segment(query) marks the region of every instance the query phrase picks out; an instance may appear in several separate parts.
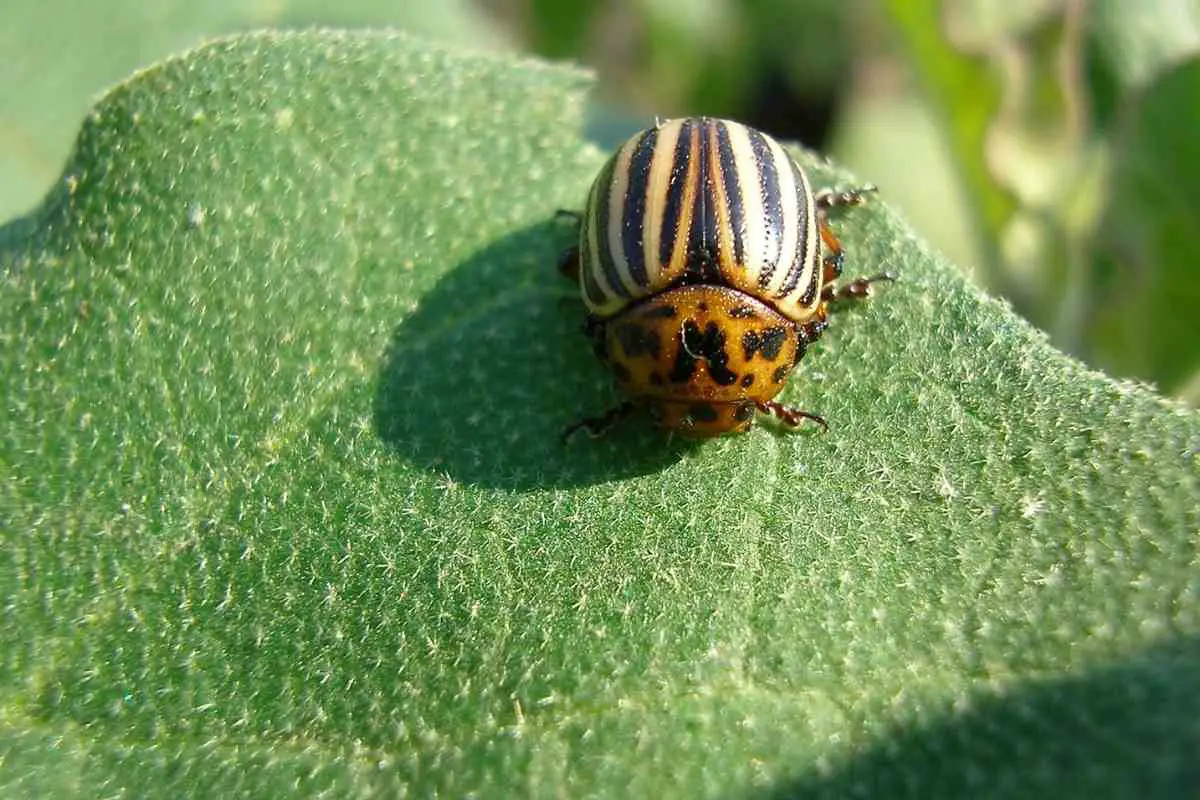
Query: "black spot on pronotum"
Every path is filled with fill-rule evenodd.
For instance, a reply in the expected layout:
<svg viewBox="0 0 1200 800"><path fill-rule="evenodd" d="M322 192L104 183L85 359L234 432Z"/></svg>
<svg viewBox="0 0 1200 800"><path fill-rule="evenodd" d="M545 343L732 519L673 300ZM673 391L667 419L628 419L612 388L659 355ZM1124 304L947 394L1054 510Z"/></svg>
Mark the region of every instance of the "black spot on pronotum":
<svg viewBox="0 0 1200 800"><path fill-rule="evenodd" d="M742 377L740 384L743 388L749 388L753 384L755 379L755 374L749 373Z"/></svg>
<svg viewBox="0 0 1200 800"><path fill-rule="evenodd" d="M778 358L786 338L786 332L785 328L776 326L765 330L760 334L760 352L767 360L772 361Z"/></svg>
<svg viewBox="0 0 1200 800"><path fill-rule="evenodd" d="M685 323L681 336L681 343L669 379L676 383L683 383L690 380L696 369L699 359L705 359L709 374L718 385L728 386L736 382L738 376L728 368L728 354L725 349L726 335L716 323L709 322L703 332L694 321L689 320Z"/></svg>
<svg viewBox="0 0 1200 800"><path fill-rule="evenodd" d="M649 379L650 383L655 386L661 386L664 384L664 380L662 374L657 371L650 372Z"/></svg>
<svg viewBox="0 0 1200 800"><path fill-rule="evenodd" d="M746 361L750 361L758 350L759 346L759 335L757 330L748 330L743 335L742 342L744 357Z"/></svg>
<svg viewBox="0 0 1200 800"><path fill-rule="evenodd" d="M628 368L623 364L619 362L615 362L611 365L611 369L616 379L620 383L626 383L630 382L632 376Z"/></svg>
<svg viewBox="0 0 1200 800"><path fill-rule="evenodd" d="M689 320L686 324L682 336L682 345L678 351L669 378L673 383L685 383L691 378L695 371L698 359L695 350L689 346L689 336L694 331L698 333L698 329L694 322Z"/></svg>
<svg viewBox="0 0 1200 800"><path fill-rule="evenodd" d="M651 329L633 322L625 322L617 325L614 335L628 357L635 358L645 355L649 355L656 360L661 354L661 343L657 332Z"/></svg>
<svg viewBox="0 0 1200 800"><path fill-rule="evenodd" d="M734 319L754 319L758 316L754 309L748 305L738 305L729 309L729 316Z"/></svg>
<svg viewBox="0 0 1200 800"><path fill-rule="evenodd" d="M772 376L773 383L782 383L790 370L790 367L786 366L779 366L774 372Z"/></svg>
<svg viewBox="0 0 1200 800"><path fill-rule="evenodd" d="M689 408L689 414L694 421L706 423L716 422L719 417L717 410L711 403L692 403Z"/></svg>
<svg viewBox="0 0 1200 800"><path fill-rule="evenodd" d="M787 332L785 328L777 326L760 331L750 330L743 335L742 341L744 356L747 361L751 360L756 352L761 354L766 361L774 361L779 356L787 336Z"/></svg>
<svg viewBox="0 0 1200 800"><path fill-rule="evenodd" d="M667 319L674 318L678 312L675 306L665 303L661 303L652 306L641 314L644 319Z"/></svg>

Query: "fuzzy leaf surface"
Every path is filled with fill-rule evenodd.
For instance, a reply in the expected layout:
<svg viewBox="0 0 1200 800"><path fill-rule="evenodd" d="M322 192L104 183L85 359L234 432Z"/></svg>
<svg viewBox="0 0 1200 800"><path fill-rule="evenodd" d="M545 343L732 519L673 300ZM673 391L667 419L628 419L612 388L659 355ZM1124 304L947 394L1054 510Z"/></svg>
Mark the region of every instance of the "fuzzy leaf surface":
<svg viewBox="0 0 1200 800"><path fill-rule="evenodd" d="M837 315L782 397L831 421L828 434L757 427L747 435L688 447L634 418L607 438L559 444L559 430L617 399L580 331L581 305L553 265L573 234L552 212L579 206L605 155L581 140L585 76L534 62L446 52L400 36L314 32L258 35L219 42L141 73L103 98L84 126L64 178L37 213L0 235L0 382L6 389L0 440L2 787L6 796L369 796L394 793L499 796L1075 795L1169 794L1190 784L1200 737L1200 659L1196 538L1200 525L1200 417L1147 391L1085 370L929 250L881 200L838 218L850 275L894 268L902 280ZM819 183L850 184L850 177L801 154Z"/></svg>

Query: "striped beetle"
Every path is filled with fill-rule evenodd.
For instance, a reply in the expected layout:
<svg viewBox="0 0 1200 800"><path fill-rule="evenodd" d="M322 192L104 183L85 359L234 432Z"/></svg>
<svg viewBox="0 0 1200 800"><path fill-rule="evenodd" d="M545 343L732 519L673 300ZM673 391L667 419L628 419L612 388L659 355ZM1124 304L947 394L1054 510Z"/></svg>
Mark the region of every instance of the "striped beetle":
<svg viewBox="0 0 1200 800"><path fill-rule="evenodd" d="M685 118L663 122L628 139L595 178L583 213L559 212L577 219L579 243L565 254L559 267L578 281L587 312L586 330L600 359L609 366L626 401L605 414L576 423L564 431L564 438L581 427L598 436L641 404L649 407L662 427L700 438L748 429L757 411L773 415L792 428L807 419L828 428L823 417L774 402L791 370L826 327L829 302L869 296L872 283L895 277L887 272L834 286L842 271L843 249L826 221L830 208L858 205L873 187L815 194L805 173L773 138L739 123L711 118Z"/></svg>

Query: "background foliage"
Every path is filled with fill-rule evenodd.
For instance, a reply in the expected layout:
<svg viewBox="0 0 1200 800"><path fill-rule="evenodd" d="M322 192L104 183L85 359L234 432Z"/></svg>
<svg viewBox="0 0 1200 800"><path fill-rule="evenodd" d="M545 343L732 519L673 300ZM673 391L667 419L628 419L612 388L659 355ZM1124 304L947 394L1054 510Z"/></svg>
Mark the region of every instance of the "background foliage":
<svg viewBox="0 0 1200 800"><path fill-rule="evenodd" d="M31 207L57 174L90 97L136 68L208 36L261 26L390 25L473 47L519 49L593 65L602 77L590 130L606 145L655 115L710 113L732 116L830 153L879 185L929 239L1066 350L1117 376L1140 378L1193 403L1200 401L1200 327L1191 323L1190 311L1200 300L1197 254L1197 150L1200 104L1194 103L1200 30L1200 5L1194 0L1017 0L897 0L880 3L836 0L501 0L417 2L287 0L268 4L123 1L90 10L57 1L5 9L0 80L0 220Z"/></svg>

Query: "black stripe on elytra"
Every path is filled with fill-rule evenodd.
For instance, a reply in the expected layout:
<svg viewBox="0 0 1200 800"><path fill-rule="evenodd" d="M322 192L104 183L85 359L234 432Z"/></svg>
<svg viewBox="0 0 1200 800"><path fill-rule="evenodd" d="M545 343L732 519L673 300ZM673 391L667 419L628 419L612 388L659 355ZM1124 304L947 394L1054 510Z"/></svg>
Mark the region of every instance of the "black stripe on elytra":
<svg viewBox="0 0 1200 800"><path fill-rule="evenodd" d="M602 306L607 302L609 298L600 288L596 281L595 275L595 271L591 269L584 269L583 274L583 286L587 296L588 301L594 306Z"/></svg>
<svg viewBox="0 0 1200 800"><path fill-rule="evenodd" d="M595 270L592 263L581 259L580 265L583 290L589 302L593 305L599 306L604 304L608 299L600 289L595 278ZM581 224L580 235L581 253L588 252L588 245L594 214L583 217ZM595 255L591 255L592 259L595 260Z"/></svg>
<svg viewBox="0 0 1200 800"><path fill-rule="evenodd" d="M789 158L790 167L792 170L796 188L797 213L795 223L797 227L797 247L783 285L776 296L781 298L788 297L794 292L800 280L806 265L804 259L807 247L809 233L808 229L807 206L808 194L805 188L804 182L798 166ZM814 264L813 268L819 281L820 269ZM808 304L810 298L802 301L802 304Z"/></svg>
<svg viewBox="0 0 1200 800"><path fill-rule="evenodd" d="M660 263L664 266L670 262L680 229L683 200L687 185L688 164L693 155L691 139L694 124L691 120L682 122L674 150L666 201L660 232Z"/></svg>
<svg viewBox="0 0 1200 800"><path fill-rule="evenodd" d="M744 263L745 212L738 171L730 138L728 124L716 122L715 127L717 135L716 156L721 175L725 197L729 237L732 242L734 262L739 265Z"/></svg>
<svg viewBox="0 0 1200 800"><path fill-rule="evenodd" d="M621 220L613 220L610 216L610 204L613 180L618 154L609 159L596 181L600 189L597 193L596 204L593 210L591 222L597 233L597 249L596 258L600 268L603 272L612 293L618 296L628 298L630 294L620 279L610 246L608 231L612 225L619 224Z"/></svg>
<svg viewBox="0 0 1200 800"><path fill-rule="evenodd" d="M658 133L658 128L652 128L643 133L633 152L629 163L627 188L623 203L623 227L621 234L624 257L635 286L645 287L648 283L644 251L646 201L650 178L651 163L655 152Z"/></svg>
<svg viewBox="0 0 1200 800"><path fill-rule="evenodd" d="M818 239L814 248L809 282L799 302L804 306L811 306L815 301L822 288L824 277L824 271L821 259L820 239ZM801 214L805 214L804 223L799 229L802 235L801 244L807 246L809 235L820 237L819 231L815 223L809 232L805 206L801 206ZM797 173L797 180L800 179L798 167L793 163L793 167ZM806 199L807 193L801 192L801 197ZM801 253L808 248L801 246Z"/></svg>
<svg viewBox="0 0 1200 800"><path fill-rule="evenodd" d="M762 223L766 237L766 251L760 254L762 266L758 279L759 287L764 289L769 285L780 260L784 229L788 223L783 217L782 195L777 163L765 137L757 131L750 129L748 134L757 170L757 180L763 206L763 217Z"/></svg>
<svg viewBox="0 0 1200 800"><path fill-rule="evenodd" d="M708 161L712 157L709 131L716 122L706 117L698 121L699 131L699 145L691 155L697 162L697 180L691 226L689 233L685 283L714 283L720 281L720 274L717 250L717 221L714 206L713 188Z"/></svg>
<svg viewBox="0 0 1200 800"><path fill-rule="evenodd" d="M804 306L811 306L822 286L824 271L819 261L814 261L809 284L800 300L800 304Z"/></svg>

